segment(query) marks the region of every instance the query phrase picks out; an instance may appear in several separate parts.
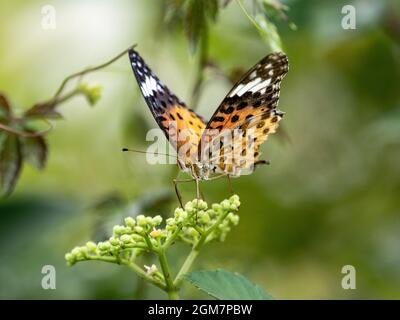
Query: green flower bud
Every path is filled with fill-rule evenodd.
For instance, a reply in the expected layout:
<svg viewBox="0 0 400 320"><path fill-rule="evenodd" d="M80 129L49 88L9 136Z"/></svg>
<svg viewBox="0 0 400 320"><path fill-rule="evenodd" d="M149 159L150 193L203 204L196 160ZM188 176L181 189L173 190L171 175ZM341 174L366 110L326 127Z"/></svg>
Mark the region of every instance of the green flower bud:
<svg viewBox="0 0 400 320"><path fill-rule="evenodd" d="M152 222L152 224L156 226L160 225L163 219L162 218L160 215L156 215L158 216L153 217Z"/></svg>
<svg viewBox="0 0 400 320"><path fill-rule="evenodd" d="M167 221L166 222L167 226L170 226L175 225L175 221L176 222L174 218L169 218L165 220Z"/></svg>
<svg viewBox="0 0 400 320"><path fill-rule="evenodd" d="M222 208L220 204L212 204L212 208L214 212L217 212Z"/></svg>
<svg viewBox="0 0 400 320"><path fill-rule="evenodd" d="M201 211L198 213L198 217L197 217L199 222L205 224L207 224L210 220L210 216L207 212L203 211Z"/></svg>
<svg viewBox="0 0 400 320"><path fill-rule="evenodd" d="M89 252L96 252L97 246L93 241L90 241L86 243L86 247Z"/></svg>
<svg viewBox="0 0 400 320"><path fill-rule="evenodd" d="M237 211L240 206L240 201L238 196L237 195L233 195L229 200L232 206L231 205L232 210L233 210Z"/></svg>
<svg viewBox="0 0 400 320"><path fill-rule="evenodd" d="M226 199L221 202L221 207L225 210L230 210L231 202L230 204L229 200L226 200Z"/></svg>
<svg viewBox="0 0 400 320"><path fill-rule="evenodd" d="M118 238L112 237L109 239L109 241L112 246L116 246L120 245L120 240Z"/></svg>
<svg viewBox="0 0 400 320"><path fill-rule="evenodd" d="M136 219L138 225L142 227L143 227L147 224L146 217L143 215L138 215Z"/></svg>
<svg viewBox="0 0 400 320"><path fill-rule="evenodd" d="M81 83L78 88L85 96L91 106L95 105L97 101L101 98L101 93L102 89L100 85L95 84Z"/></svg>
<svg viewBox="0 0 400 320"><path fill-rule="evenodd" d="M132 242L132 237L129 235L125 234L121 236L120 239L124 244L128 244Z"/></svg>
<svg viewBox="0 0 400 320"><path fill-rule="evenodd" d="M182 223L186 218L186 216L183 216L183 215L179 217L178 216L177 221L178 223ZM186 215L188 214L186 213L185 213Z"/></svg>
<svg viewBox="0 0 400 320"><path fill-rule="evenodd" d="M134 226L134 231L138 233L142 233L144 230L144 228L140 226L136 226L135 228Z"/></svg>
<svg viewBox="0 0 400 320"><path fill-rule="evenodd" d="M188 214L186 211L183 211L180 216L181 220L182 218L183 220L187 218Z"/></svg>
<svg viewBox="0 0 400 320"><path fill-rule="evenodd" d="M239 197L239 196L235 194L236 195L231 196L229 200L231 203L236 202L240 202Z"/></svg>
<svg viewBox="0 0 400 320"><path fill-rule="evenodd" d="M119 235L123 233L124 229L124 227L119 225L115 225L113 228L113 232L115 235Z"/></svg>
<svg viewBox="0 0 400 320"><path fill-rule="evenodd" d="M198 202L198 208L201 210L207 210L208 206L206 202L205 201L200 199Z"/></svg>
<svg viewBox="0 0 400 320"><path fill-rule="evenodd" d="M137 234L132 234L131 236L133 240L133 241L138 242L142 242L144 241L143 237Z"/></svg>
<svg viewBox="0 0 400 320"><path fill-rule="evenodd" d="M176 230L177 226L175 225L167 225L166 228L167 231L172 232Z"/></svg>
<svg viewBox="0 0 400 320"><path fill-rule="evenodd" d="M230 219L231 223L236 226L239 222L239 216L237 215L233 215Z"/></svg>
<svg viewBox="0 0 400 320"><path fill-rule="evenodd" d="M124 226L122 232L122 234L132 234L132 228L128 226Z"/></svg>
<svg viewBox="0 0 400 320"><path fill-rule="evenodd" d="M146 217L146 224L152 225L153 223L153 218L151 217Z"/></svg>
<svg viewBox="0 0 400 320"><path fill-rule="evenodd" d="M177 218L181 216L185 211L181 208L176 208L174 212L174 216Z"/></svg>
<svg viewBox="0 0 400 320"><path fill-rule="evenodd" d="M126 217L124 220L126 225L131 228L132 228L136 225L136 221L131 217Z"/></svg>
<svg viewBox="0 0 400 320"><path fill-rule="evenodd" d="M188 235L192 237L196 237L200 234L192 227L190 227L186 229L185 232Z"/></svg>
<svg viewBox="0 0 400 320"><path fill-rule="evenodd" d="M106 241L107 242L99 242L98 245L98 249L101 251L108 251L111 247L111 246L110 242Z"/></svg>
<svg viewBox="0 0 400 320"><path fill-rule="evenodd" d="M191 203L193 202L187 202L185 205L184 209L186 210L184 211L193 211L194 207L195 206Z"/></svg>
<svg viewBox="0 0 400 320"><path fill-rule="evenodd" d="M65 260L70 263L71 261L72 263L75 259L74 255L72 253L68 253L66 254L65 255Z"/></svg>
<svg viewBox="0 0 400 320"><path fill-rule="evenodd" d="M71 252L72 255L77 256L82 253L81 252L81 251L79 247L75 247Z"/></svg>
<svg viewBox="0 0 400 320"><path fill-rule="evenodd" d="M226 215L226 219L230 221L234 215L234 213L233 212L229 212L227 216Z"/></svg>

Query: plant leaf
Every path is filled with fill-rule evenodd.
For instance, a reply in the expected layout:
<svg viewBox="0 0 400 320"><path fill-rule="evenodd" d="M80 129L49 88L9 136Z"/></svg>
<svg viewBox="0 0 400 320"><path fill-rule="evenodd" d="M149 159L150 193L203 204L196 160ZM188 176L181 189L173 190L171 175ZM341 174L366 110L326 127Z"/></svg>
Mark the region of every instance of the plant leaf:
<svg viewBox="0 0 400 320"><path fill-rule="evenodd" d="M40 136L35 137L22 138L22 146L23 158L36 168L39 170L41 170L45 167L48 153L48 147L44 137Z"/></svg>
<svg viewBox="0 0 400 320"><path fill-rule="evenodd" d="M22 155L19 141L17 136L13 135L8 135L3 145L0 155L0 179L2 191L5 196L9 195L13 190L15 186L19 176L21 170L22 164Z"/></svg>
<svg viewBox="0 0 400 320"><path fill-rule="evenodd" d="M8 119L11 113L11 108L7 98L6 97L6 96L0 93L0 119Z"/></svg>
<svg viewBox="0 0 400 320"><path fill-rule="evenodd" d="M0 154L1 154L4 144L8 135L7 134L5 131L0 131Z"/></svg>
<svg viewBox="0 0 400 320"><path fill-rule="evenodd" d="M218 0L207 0L209 1L204 1L205 11L206 15L213 21L215 22L217 18L219 9L219 5Z"/></svg>
<svg viewBox="0 0 400 320"><path fill-rule="evenodd" d="M192 54L196 51L198 43L203 32L206 24L203 4L203 0L188 0L185 19L185 27L189 43L189 49Z"/></svg>
<svg viewBox="0 0 400 320"><path fill-rule="evenodd" d="M276 52L277 51L282 51L282 43L276 27L275 25L266 18L264 14L258 14L255 16L255 20L258 26L258 30L262 38L267 42L270 47L272 51Z"/></svg>
<svg viewBox="0 0 400 320"><path fill-rule="evenodd" d="M49 119L58 119L62 118L62 115L58 112L54 110L54 107L55 103L53 102L47 102L43 103L38 103L36 104L25 113L25 116L30 117L45 117Z"/></svg>
<svg viewBox="0 0 400 320"><path fill-rule="evenodd" d="M267 293L261 288L251 282L243 276L237 273L233 273L222 269L218 269L214 271L208 271L204 270L191 272L185 276L185 279L201 290L213 297L220 300L269 300L273 299L272 296Z"/></svg>

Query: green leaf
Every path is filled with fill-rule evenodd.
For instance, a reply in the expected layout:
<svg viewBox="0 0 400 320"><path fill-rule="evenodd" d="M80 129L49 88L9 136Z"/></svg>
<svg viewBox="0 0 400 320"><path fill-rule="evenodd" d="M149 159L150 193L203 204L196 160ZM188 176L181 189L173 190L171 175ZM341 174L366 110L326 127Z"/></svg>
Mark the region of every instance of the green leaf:
<svg viewBox="0 0 400 320"><path fill-rule="evenodd" d="M55 105L54 101L50 101L52 102L38 103L36 104L25 113L25 116L31 118L40 118L44 117L50 119L61 119L62 115L58 112L53 109Z"/></svg>
<svg viewBox="0 0 400 320"><path fill-rule="evenodd" d="M21 170L22 164L22 156L19 139L14 135L8 135L1 151L0 156L0 181L3 193L6 196L10 194L13 190L15 186L19 176Z"/></svg>
<svg viewBox="0 0 400 320"><path fill-rule="evenodd" d="M205 17L203 4L203 0L188 0L185 19L185 27L189 43L189 49L192 54L196 51L198 43L201 37L202 33L206 27L206 21Z"/></svg>
<svg viewBox="0 0 400 320"><path fill-rule="evenodd" d="M11 108L7 98L6 97L6 96L0 93L0 119L8 119L11 113Z"/></svg>
<svg viewBox="0 0 400 320"><path fill-rule="evenodd" d="M48 149L47 144L45 140L41 135L37 137L22 138L22 150L24 159L27 161L39 170L42 170L45 166L47 158L48 153Z"/></svg>
<svg viewBox="0 0 400 320"><path fill-rule="evenodd" d="M185 279L201 290L213 297L220 300L269 300L274 299L260 287L252 283L243 276L237 273L234 273L220 269L213 271L195 271L190 273L185 276Z"/></svg>
<svg viewBox="0 0 400 320"><path fill-rule="evenodd" d="M1 154L4 144L8 135L5 131L0 131L0 154Z"/></svg>
<svg viewBox="0 0 400 320"><path fill-rule="evenodd" d="M290 8L286 5L277 0L258 0L264 10L263 9L264 13L267 17L275 17L281 20L286 22L291 30L296 31L297 27L295 23L291 21L286 13L287 12L288 12Z"/></svg>
<svg viewBox="0 0 400 320"><path fill-rule="evenodd" d="M264 14L258 14L255 16L255 20L258 26L258 30L261 36L264 40L266 42L267 42L270 47L272 51L276 52L277 51L282 51L282 43L276 27L274 24L267 20L267 19Z"/></svg>
<svg viewBox="0 0 400 320"><path fill-rule="evenodd" d="M276 52L277 51L282 51L282 43L276 27L273 23L269 21L265 13L257 13L254 17L249 14L242 2L238 0L238 4L247 17L252 23L254 25L265 42L268 44L272 51Z"/></svg>
<svg viewBox="0 0 400 320"><path fill-rule="evenodd" d="M219 9L219 4L218 0L206 0L208 1L204 1L204 3L205 9L204 9L207 16L208 17L213 21L215 22L217 18Z"/></svg>

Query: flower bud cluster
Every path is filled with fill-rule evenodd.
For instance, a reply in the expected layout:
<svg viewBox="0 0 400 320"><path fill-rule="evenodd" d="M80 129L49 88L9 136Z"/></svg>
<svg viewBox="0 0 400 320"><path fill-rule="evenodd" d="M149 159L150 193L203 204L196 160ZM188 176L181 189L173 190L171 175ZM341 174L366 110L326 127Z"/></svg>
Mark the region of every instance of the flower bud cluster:
<svg viewBox="0 0 400 320"><path fill-rule="evenodd" d="M159 243L157 239L165 238L166 234L166 230L158 229L163 220L161 216L158 215L154 217L146 217L143 215L138 215L135 219L131 217L125 218L124 225L115 225L113 228L113 235L106 241L95 243L91 241L87 242L84 246L80 246L76 247L64 256L70 266L79 261L86 260L98 256L111 256L115 257L119 256L120 251L129 248L135 248L144 250L149 249L149 245L156 247Z"/></svg>
<svg viewBox="0 0 400 320"><path fill-rule="evenodd" d="M119 257L121 250L132 248L140 251L145 250L149 251L156 250L161 247L164 243L171 243L174 241L182 241L195 245L202 235L207 234L207 242L216 239L223 241L230 230L232 226L238 225L239 217L236 213L240 205L239 196L233 195L232 197L210 207L205 201L199 199L195 199L189 202L182 208L175 209L173 217L166 219L164 228L160 227L163 221L162 217L158 215L154 217L139 215L135 218L129 217L125 218L123 225L116 225L113 229L113 235L106 241L96 243L89 241L83 246L76 247L64 256L68 264L72 265L79 261L88 260L94 260L101 257Z"/></svg>

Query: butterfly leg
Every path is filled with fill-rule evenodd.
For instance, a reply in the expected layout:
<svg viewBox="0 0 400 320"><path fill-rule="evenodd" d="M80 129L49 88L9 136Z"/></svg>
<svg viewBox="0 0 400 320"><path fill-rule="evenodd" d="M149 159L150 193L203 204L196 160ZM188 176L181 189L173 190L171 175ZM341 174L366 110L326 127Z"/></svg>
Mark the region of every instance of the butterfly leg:
<svg viewBox="0 0 400 320"><path fill-rule="evenodd" d="M230 176L228 175L230 174L226 175L228 182L228 187L230 194L232 194L233 196L234 192L232 182Z"/></svg>
<svg viewBox="0 0 400 320"><path fill-rule="evenodd" d="M183 208L182 197L179 191L178 186L179 183L190 182L194 181L192 180L194 179L182 179L180 180L178 179L179 175L178 173L177 179L173 179L173 180L175 191L176 194L181 207L182 208Z"/></svg>
<svg viewBox="0 0 400 320"><path fill-rule="evenodd" d="M180 207L183 208L182 200L182 196L180 195L178 187L178 183L177 183L176 179L173 179L174 187L177 198L180 204Z"/></svg>
<svg viewBox="0 0 400 320"><path fill-rule="evenodd" d="M195 178L194 181L195 181L196 189L196 195L197 199L201 199L204 200L203 194L202 193L200 189L200 182L198 178ZM198 209L197 207L195 218L195 222L197 225L198 221Z"/></svg>
<svg viewBox="0 0 400 320"><path fill-rule="evenodd" d="M193 179L195 180L196 188L196 195L197 199L201 199L200 190L200 188L199 179L195 178L197 179Z"/></svg>

